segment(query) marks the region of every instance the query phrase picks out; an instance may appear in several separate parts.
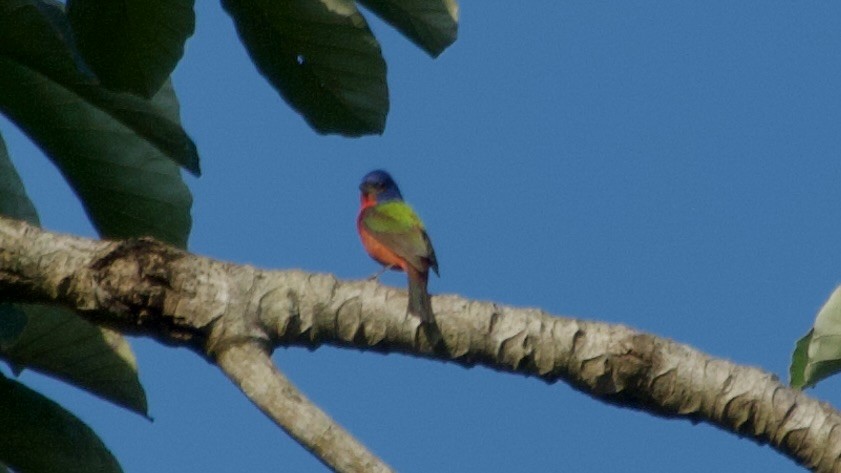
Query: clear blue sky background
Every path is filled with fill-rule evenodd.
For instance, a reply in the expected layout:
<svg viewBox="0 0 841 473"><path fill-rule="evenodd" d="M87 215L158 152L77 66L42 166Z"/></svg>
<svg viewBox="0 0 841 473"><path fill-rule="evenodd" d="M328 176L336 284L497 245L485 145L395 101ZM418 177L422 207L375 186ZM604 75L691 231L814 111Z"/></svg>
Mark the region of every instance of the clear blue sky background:
<svg viewBox="0 0 841 473"><path fill-rule="evenodd" d="M764 368L785 379L794 342L809 329L816 311L841 278L841 2L760 1L463 2L459 41L434 61L383 24L372 21L388 62L392 106L385 135L355 140L315 135L260 77L240 45L231 22L216 2L197 2L198 28L174 77L182 104L183 122L199 146L204 176L187 179L195 195L192 252L266 268L301 268L358 280L378 269L363 252L354 231L358 180L368 171L381 166L393 172L406 197L424 218L439 256L442 277L431 282L432 291L623 324L681 341L716 356ZM391 465L404 472L527 471L792 472L801 469L772 450L706 425L658 419L645 414L602 404L563 385L407 357L325 348L312 352L295 348L277 350L274 360L313 399ZM325 468L256 410L222 374L187 350L166 348L146 339L133 339L155 422L148 422L83 393L27 372L21 379L63 403L96 429L130 472L177 471L320 472ZM0 126L48 229L93 236L82 210L50 163L4 120ZM841 406L840 378L824 382L810 394ZM405 278L393 273L382 282L402 287Z"/></svg>

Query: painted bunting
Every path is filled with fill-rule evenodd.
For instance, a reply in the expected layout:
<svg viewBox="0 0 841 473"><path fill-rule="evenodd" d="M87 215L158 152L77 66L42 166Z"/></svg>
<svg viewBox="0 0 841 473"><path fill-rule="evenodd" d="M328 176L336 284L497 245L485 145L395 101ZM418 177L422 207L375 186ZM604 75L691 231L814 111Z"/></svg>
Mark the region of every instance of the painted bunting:
<svg viewBox="0 0 841 473"><path fill-rule="evenodd" d="M365 175L359 187L361 192L361 206L357 219L357 228L363 245L368 254L387 269L407 272L409 292L408 312L421 318L424 323L433 322L434 318L427 286L430 267L438 275L438 265L433 247L422 222L410 206L404 202L400 191L392 177L384 170L375 170Z"/></svg>

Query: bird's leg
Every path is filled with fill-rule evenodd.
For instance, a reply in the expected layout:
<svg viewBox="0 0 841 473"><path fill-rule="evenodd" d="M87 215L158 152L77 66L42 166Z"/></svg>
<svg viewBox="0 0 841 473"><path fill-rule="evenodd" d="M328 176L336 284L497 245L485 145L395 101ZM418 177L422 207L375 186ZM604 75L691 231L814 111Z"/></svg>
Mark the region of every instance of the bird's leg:
<svg viewBox="0 0 841 473"><path fill-rule="evenodd" d="M377 280L378 282L379 277L385 272L390 269L392 269L396 266L392 265L386 265L379 271L371 276L367 278L369 281L373 280Z"/></svg>

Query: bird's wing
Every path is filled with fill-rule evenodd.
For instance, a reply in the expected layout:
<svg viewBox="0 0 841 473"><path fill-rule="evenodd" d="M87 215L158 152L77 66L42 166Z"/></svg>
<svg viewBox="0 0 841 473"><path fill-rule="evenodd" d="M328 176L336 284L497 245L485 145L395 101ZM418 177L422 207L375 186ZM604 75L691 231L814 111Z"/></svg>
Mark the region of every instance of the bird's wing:
<svg viewBox="0 0 841 473"><path fill-rule="evenodd" d="M428 236L424 229L422 235L424 239L428 249L428 254L427 259L429 262L429 267L431 267L436 275L440 275L439 273L438 264L434 249Z"/></svg>
<svg viewBox="0 0 841 473"><path fill-rule="evenodd" d="M431 243L419 218L407 203L394 201L379 204L366 209L362 216L361 221L370 235L394 252L419 271L425 271L431 267L437 272L437 263Z"/></svg>

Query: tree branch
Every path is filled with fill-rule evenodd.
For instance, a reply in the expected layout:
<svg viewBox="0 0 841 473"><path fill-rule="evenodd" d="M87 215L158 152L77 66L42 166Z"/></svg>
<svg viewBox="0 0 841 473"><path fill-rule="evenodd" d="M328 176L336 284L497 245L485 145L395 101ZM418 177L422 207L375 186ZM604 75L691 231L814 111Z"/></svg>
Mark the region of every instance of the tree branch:
<svg viewBox="0 0 841 473"><path fill-rule="evenodd" d="M216 361L221 370L240 388L247 397L291 436L332 469L341 472L363 472L384 473L393 471L370 452L308 399L274 366L268 352L254 341L230 345L218 353Z"/></svg>
<svg viewBox="0 0 841 473"><path fill-rule="evenodd" d="M437 326L430 329L420 326L417 319L406 314L406 293L366 281L342 282L329 275L289 271L262 271L252 267L224 263L185 253L150 240L100 242L46 232L19 222L0 219L0 300L63 304L95 322L129 333L150 336L163 343L187 346L223 367L251 399L296 438L318 438L324 430L296 433L266 405L268 393L249 384L254 375L231 375L231 371L253 346L301 345L311 347L328 344L443 359L469 366L480 364L503 371L539 377L548 382L565 381L578 390L603 401L665 417L707 422L723 429L767 444L807 467L820 472L841 471L841 412L781 383L772 373L710 357L688 346L621 326L550 316L537 309L518 309L451 296L433 297ZM306 445L324 461L335 467L317 447ZM275 378L271 389L283 390L284 378ZM264 352L260 370L273 370Z"/></svg>

